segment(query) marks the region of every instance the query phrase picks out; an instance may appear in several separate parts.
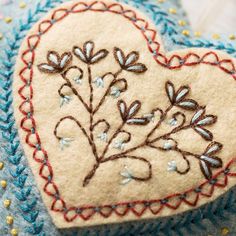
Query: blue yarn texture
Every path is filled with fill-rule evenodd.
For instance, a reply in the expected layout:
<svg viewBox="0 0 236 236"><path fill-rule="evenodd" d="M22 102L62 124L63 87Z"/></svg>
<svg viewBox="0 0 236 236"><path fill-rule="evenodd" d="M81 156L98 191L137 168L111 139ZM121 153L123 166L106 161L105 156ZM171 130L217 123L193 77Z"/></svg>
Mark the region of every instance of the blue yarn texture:
<svg viewBox="0 0 236 236"><path fill-rule="evenodd" d="M30 235L50 236L73 235L129 236L134 235L205 235L206 229L228 219L231 215L236 213L236 188L232 189L214 202L206 205L198 209L170 218L166 218L155 220L96 227L85 229L79 229L59 230L54 227L50 217L43 203L19 141L18 135L13 114L12 101L12 79L14 71L15 60L21 43L28 31L44 14L64 1L65 0L46 0L44 1L35 1L34 5L34 9L29 11L27 17L19 22L19 25L10 33L0 57L0 145L1 160L5 163L5 167L0 173L0 179L5 179L8 183L6 190L0 189L0 199L12 199L12 204L9 210L3 206L3 201L0 201L0 235L9 235L9 226L6 226L5 221L6 216L10 214L14 216L14 227L19 229L19 235L25 236ZM160 6L151 0L119 0L135 7L146 13L154 22L163 38L164 45L167 51L183 48L194 47L202 47L222 50L236 57L236 48L231 44L218 41L212 41L205 39L199 39L195 40L186 37L181 34L181 28L177 25L177 16L169 16L168 11L169 7L176 7L181 8L179 2L175 0L170 1ZM180 10L183 19L184 12Z"/></svg>

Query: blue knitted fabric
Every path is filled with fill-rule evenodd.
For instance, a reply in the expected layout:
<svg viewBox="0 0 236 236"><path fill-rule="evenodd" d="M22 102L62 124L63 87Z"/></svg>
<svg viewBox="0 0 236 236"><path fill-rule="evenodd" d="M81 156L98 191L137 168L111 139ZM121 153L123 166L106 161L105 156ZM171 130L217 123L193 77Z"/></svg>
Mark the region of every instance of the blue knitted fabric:
<svg viewBox="0 0 236 236"><path fill-rule="evenodd" d="M97 227L86 229L57 230L54 226L42 201L30 169L19 142L17 131L15 127L12 106L12 97L11 93L12 77L14 70L15 57L17 54L20 45L27 32L37 20L51 9L65 1L61 0L47 0L43 1L31 1L32 9L27 16L22 17L19 24L16 24L14 30L8 33L8 38L5 42L0 44L1 53L0 56L0 124L1 140L0 149L1 155L0 159L6 164L1 172L0 170L0 180L5 179L8 183L6 190L0 188L0 199L12 199L12 204L9 210L3 206L3 201L0 201L0 235L10 235L10 227L6 226L5 219L7 215L14 215L14 228L19 229L19 235L56 235L107 235L109 236L130 235L206 235L206 231L218 236L218 232L214 225L221 225L225 219L225 225L231 224L229 219L233 218L236 211L236 204L235 189L233 189L213 203L190 212L170 218L134 223L127 223L119 225ZM171 6L180 9L180 3L174 0L168 1L164 4L158 5L152 0L143 1L141 0L119 0L119 2L124 2L134 6L149 15L155 23L163 38L164 45L167 51L183 48L194 47L203 47L222 50L236 57L236 50L234 45L219 41L212 41L205 39L193 39L185 37L181 33L182 29L177 24L179 18L184 19L184 11L180 10L177 15L169 15L168 10Z"/></svg>

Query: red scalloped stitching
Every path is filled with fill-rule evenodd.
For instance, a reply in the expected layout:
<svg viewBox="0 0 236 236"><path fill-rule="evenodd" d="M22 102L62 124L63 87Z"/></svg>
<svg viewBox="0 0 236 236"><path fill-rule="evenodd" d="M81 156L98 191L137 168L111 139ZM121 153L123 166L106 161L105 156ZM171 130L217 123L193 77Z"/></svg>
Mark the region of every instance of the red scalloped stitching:
<svg viewBox="0 0 236 236"><path fill-rule="evenodd" d="M216 188L224 188L228 183L228 177L236 177L236 172L231 172L230 168L236 167L236 158L232 159L222 170L215 174L212 180L203 182L199 187L180 193L169 195L165 199L143 200L128 202L121 202L97 206L93 206L89 205L77 207L68 207L66 202L62 198L53 176L53 169L50 163L47 153L42 147L40 139L36 129L36 122L33 117L34 112L32 100L33 96L33 89L31 84L33 77L33 70L32 66L35 58L35 50L40 42L41 37L56 23L60 21L70 14L75 14L88 11L101 12L108 12L120 15L124 17L134 25L142 34L147 43L148 48L157 63L169 69L177 69L183 66L192 66L200 64L205 64L218 67L226 73L231 74L234 79L236 79L236 74L235 67L232 60L226 59L220 60L217 54L213 51L209 51L201 57L195 53L191 52L182 57L179 55L172 55L169 59L159 52L160 47L160 43L155 40L157 32L149 27L149 24L144 19L138 18L136 13L132 10L126 9L118 3L111 4L107 4L101 1L95 1L90 4L83 2L78 2L68 9L63 8L55 10L52 14L50 19L42 21L38 27L38 33L28 36L27 41L28 49L21 53L21 59L25 66L20 72L19 75L24 85L20 88L18 92L23 101L18 109L24 116L21 121L21 128L26 132L26 136L25 140L28 145L34 149L33 156L34 160L40 164L40 169L39 174L46 182L43 188L44 192L52 199L51 210L63 214L65 221L71 222L78 217L84 220L89 220L94 214L98 214L103 217L107 218L114 213L118 216L122 217L131 211L136 217L140 217L147 211L151 212L153 215L157 215L164 207L175 210L179 208L183 203L193 207L197 205L200 197L205 197L210 198ZM174 60L175 64L171 65ZM27 107L27 102L30 105Z"/></svg>

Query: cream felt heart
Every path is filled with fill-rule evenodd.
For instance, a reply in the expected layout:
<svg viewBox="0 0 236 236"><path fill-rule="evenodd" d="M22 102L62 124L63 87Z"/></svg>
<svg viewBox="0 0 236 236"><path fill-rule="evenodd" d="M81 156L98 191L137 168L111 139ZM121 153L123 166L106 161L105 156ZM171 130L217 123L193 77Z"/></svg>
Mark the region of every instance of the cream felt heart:
<svg viewBox="0 0 236 236"><path fill-rule="evenodd" d="M52 11L32 28L21 46L15 71L13 88L15 116L22 145L40 190L44 202L56 225L61 228L119 222L168 216L193 209L214 200L235 184L235 154L236 138L235 127L236 109L234 102L236 98L235 72L235 61L225 53L203 49L186 49L165 54L159 37L152 22L133 8L110 1L69 2Z"/></svg>

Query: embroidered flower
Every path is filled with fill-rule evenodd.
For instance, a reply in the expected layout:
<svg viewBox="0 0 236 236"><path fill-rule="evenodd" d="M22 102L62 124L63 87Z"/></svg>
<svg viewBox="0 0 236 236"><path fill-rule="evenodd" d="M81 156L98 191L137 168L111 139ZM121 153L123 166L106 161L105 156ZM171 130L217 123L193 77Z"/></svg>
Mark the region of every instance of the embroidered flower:
<svg viewBox="0 0 236 236"><path fill-rule="evenodd" d="M61 150L64 150L64 147L69 147L71 142L74 140L71 138L60 138L60 140L59 141Z"/></svg>
<svg viewBox="0 0 236 236"><path fill-rule="evenodd" d="M173 148L173 144L169 141L168 141L164 143L163 148L163 149L168 150L169 150Z"/></svg>
<svg viewBox="0 0 236 236"><path fill-rule="evenodd" d="M72 79L74 80L76 84L81 85L82 84L82 80L81 76L77 76Z"/></svg>
<svg viewBox="0 0 236 236"><path fill-rule="evenodd" d="M116 60L119 64L122 69L130 72L141 73L145 72L147 69L147 68L144 64L140 63L137 63L139 56L138 52L134 51L133 51L126 56L125 56L123 51L122 50L118 48L114 48L114 55Z"/></svg>
<svg viewBox="0 0 236 236"><path fill-rule="evenodd" d="M212 173L211 168L219 168L223 166L222 161L219 157L213 156L222 149L223 145L217 142L212 142L206 149L204 153L200 156L200 167L202 172L207 179L211 179L212 177Z"/></svg>
<svg viewBox="0 0 236 236"><path fill-rule="evenodd" d="M97 136L97 138L104 142L107 142L107 137L108 139L107 134L106 132L103 132Z"/></svg>
<svg viewBox="0 0 236 236"><path fill-rule="evenodd" d="M128 108L126 104L123 100L120 100L117 104L122 120L128 124L135 125L145 125L150 122L149 121L146 117L136 118L135 115L137 114L141 107L141 102L137 100L132 103Z"/></svg>
<svg viewBox="0 0 236 236"><path fill-rule="evenodd" d="M113 146L115 148L120 150L124 150L125 148L125 142L122 140L119 140L115 141L115 142Z"/></svg>
<svg viewBox="0 0 236 236"><path fill-rule="evenodd" d="M144 114L143 117L147 119L149 120L147 121L151 121L154 122L155 115L152 113L148 113L150 114Z"/></svg>
<svg viewBox="0 0 236 236"><path fill-rule="evenodd" d="M127 184L133 179L133 175L132 174L129 170L127 166L123 167L125 168L125 170L120 172L120 175L124 178L121 182L122 185L126 185Z"/></svg>
<svg viewBox="0 0 236 236"><path fill-rule="evenodd" d="M114 98L118 98L119 97L121 93L120 89L114 86L111 88L110 95L114 97Z"/></svg>
<svg viewBox="0 0 236 236"><path fill-rule="evenodd" d="M176 126L178 122L177 119L173 118L171 119L170 119L168 123L170 124L168 125L175 126Z"/></svg>
<svg viewBox="0 0 236 236"><path fill-rule="evenodd" d="M206 140L208 141L212 141L213 137L213 134L208 130L202 127L213 124L217 121L217 117L213 115L205 115L205 107L199 107L199 108L194 115L191 120L191 125L193 125L194 130L199 134Z"/></svg>
<svg viewBox="0 0 236 236"><path fill-rule="evenodd" d="M65 95L61 97L60 103L60 107L61 107L66 104L70 104L68 103L73 99L69 96L67 95Z"/></svg>
<svg viewBox="0 0 236 236"><path fill-rule="evenodd" d="M93 82L96 86L98 88L103 88L104 86L104 82L102 78L100 77L96 77Z"/></svg>
<svg viewBox="0 0 236 236"><path fill-rule="evenodd" d="M80 59L82 61L87 64L94 64L98 62L102 59L106 57L108 55L108 51L104 49L100 50L96 53L94 53L94 48L95 46L93 42L92 41L88 41L84 43L83 48L83 49L76 46L73 47L73 51L74 55Z"/></svg>
<svg viewBox="0 0 236 236"><path fill-rule="evenodd" d="M192 99L186 99L186 97L189 93L190 89L188 86L181 86L176 93L175 90L173 83L172 84L169 80L166 84L166 92L171 103L171 104L184 109L189 110L196 110L198 107L198 103Z"/></svg>
<svg viewBox="0 0 236 236"><path fill-rule="evenodd" d="M48 73L59 73L61 72L71 63L72 59L72 54L68 52L63 53L61 56L56 52L54 51L49 51L47 55L47 62L49 63L43 63L39 65L38 64L38 68L41 72Z"/></svg>
<svg viewBox="0 0 236 236"><path fill-rule="evenodd" d="M176 171L177 169L176 161L173 160L169 162L168 163L167 171Z"/></svg>

